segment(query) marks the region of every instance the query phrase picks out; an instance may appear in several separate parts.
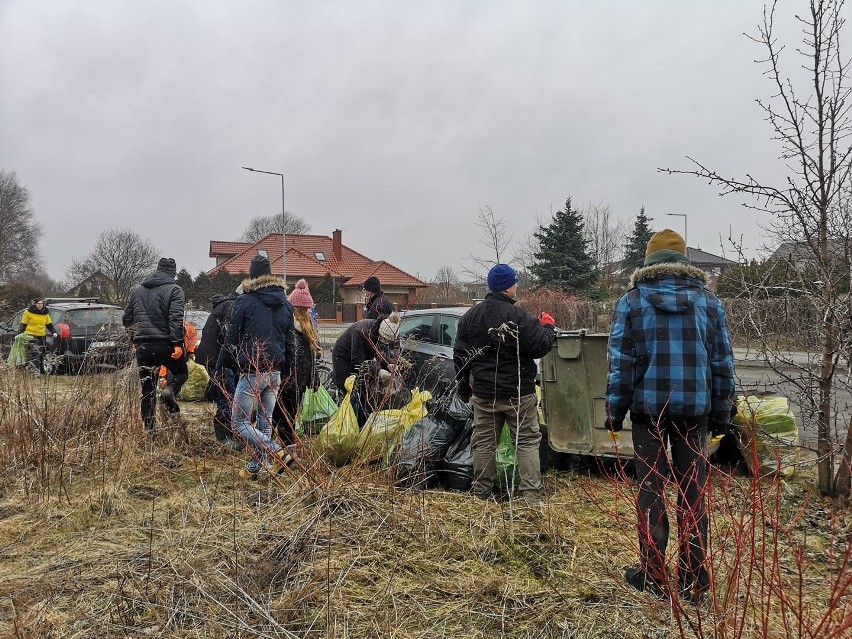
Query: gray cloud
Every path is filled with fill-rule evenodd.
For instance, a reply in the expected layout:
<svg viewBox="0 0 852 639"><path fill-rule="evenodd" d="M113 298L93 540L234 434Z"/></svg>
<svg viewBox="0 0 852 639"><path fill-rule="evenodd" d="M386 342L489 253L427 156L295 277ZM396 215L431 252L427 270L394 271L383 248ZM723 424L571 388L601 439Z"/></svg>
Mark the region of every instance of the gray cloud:
<svg viewBox="0 0 852 639"><path fill-rule="evenodd" d="M546 214L571 195L577 203L606 202L620 218L632 218L643 203L657 225L682 229L682 221L664 213L688 213L690 245L716 251L729 226L759 247L757 218L699 181L657 174L656 166L685 167L688 153L731 175L749 170L775 181L784 173L754 100L771 89L753 61L763 53L742 35L759 22L761 5L730 0L698 4L671 0L639 3L493 2L100 2L58 3L39 0L6 0L0 7L0 168L15 171L32 193L36 215L46 228L43 246L50 274L60 276L73 258L89 252L99 231L110 226L132 227L193 273L210 268L208 240L236 238L251 217L281 211L278 178L242 172L241 164L285 173L286 207L307 219L318 234L342 227L347 245L427 278L478 250L474 220L481 205L506 218L518 239L531 229L535 213Z"/></svg>

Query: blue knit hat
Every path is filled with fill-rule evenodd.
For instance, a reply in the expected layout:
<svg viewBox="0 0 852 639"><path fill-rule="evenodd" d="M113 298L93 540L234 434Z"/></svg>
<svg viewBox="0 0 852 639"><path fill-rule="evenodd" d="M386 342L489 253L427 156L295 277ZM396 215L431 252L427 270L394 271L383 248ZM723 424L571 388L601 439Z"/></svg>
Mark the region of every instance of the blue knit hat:
<svg viewBox="0 0 852 639"><path fill-rule="evenodd" d="M510 265L499 263L490 269L487 279L488 289L493 292L501 292L510 288L518 282L518 276L515 270Z"/></svg>

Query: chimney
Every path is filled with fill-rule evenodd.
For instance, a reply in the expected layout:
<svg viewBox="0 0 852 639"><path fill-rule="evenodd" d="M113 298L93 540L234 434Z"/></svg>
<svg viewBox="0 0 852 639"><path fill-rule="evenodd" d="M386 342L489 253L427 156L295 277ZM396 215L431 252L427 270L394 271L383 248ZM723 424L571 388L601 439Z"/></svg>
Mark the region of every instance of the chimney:
<svg viewBox="0 0 852 639"><path fill-rule="evenodd" d="M342 261L342 231L338 229L334 229L332 237L333 241L332 251L336 261Z"/></svg>

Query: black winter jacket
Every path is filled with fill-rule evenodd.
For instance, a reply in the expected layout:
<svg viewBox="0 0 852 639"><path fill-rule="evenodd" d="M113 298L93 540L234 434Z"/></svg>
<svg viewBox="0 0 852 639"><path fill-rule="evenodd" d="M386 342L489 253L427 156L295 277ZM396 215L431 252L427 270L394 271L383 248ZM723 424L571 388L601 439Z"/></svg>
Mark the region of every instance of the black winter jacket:
<svg viewBox="0 0 852 639"><path fill-rule="evenodd" d="M316 351L311 347L309 339L301 330L298 320L294 320L295 328L295 343L294 364L290 376L285 381L286 387L297 389L300 393L309 387L313 385L315 376L316 366Z"/></svg>
<svg viewBox="0 0 852 639"><path fill-rule="evenodd" d="M294 339L293 307L286 297L283 279L270 275L264 275L257 278L244 280L242 284L244 292L234 301L224 346L235 356L239 370L246 373L267 372L277 370L286 371L294 364L292 360L295 348Z"/></svg>
<svg viewBox="0 0 852 639"><path fill-rule="evenodd" d="M375 319L364 319L350 325L337 339L332 351L332 358L335 380L342 380L354 373L363 362L377 357L381 360L385 358L379 343L379 330L382 318Z"/></svg>
<svg viewBox="0 0 852 639"><path fill-rule="evenodd" d="M215 295L211 300L213 308L204 325L200 343L196 350L196 361L204 366L209 372L215 368L220 349L223 344L236 294L228 295Z"/></svg>
<svg viewBox="0 0 852 639"><path fill-rule="evenodd" d="M364 319L370 319L385 318L393 312L393 305L385 295L383 290L371 296L365 305L364 310Z"/></svg>
<svg viewBox="0 0 852 639"><path fill-rule="evenodd" d="M541 358L550 351L555 337L553 326L542 326L538 320L515 305L515 299L505 294L490 292L485 300L468 310L460 320L454 349L454 361L458 379L463 386L471 376L473 395L482 399L509 398L529 395L535 392L536 359Z"/></svg>
<svg viewBox="0 0 852 639"><path fill-rule="evenodd" d="M184 292L175 282L172 277L159 270L148 275L142 283L131 291L130 298L123 314L123 324L131 335L134 344L149 343L168 343L173 346L183 347L184 333L183 323L185 300Z"/></svg>

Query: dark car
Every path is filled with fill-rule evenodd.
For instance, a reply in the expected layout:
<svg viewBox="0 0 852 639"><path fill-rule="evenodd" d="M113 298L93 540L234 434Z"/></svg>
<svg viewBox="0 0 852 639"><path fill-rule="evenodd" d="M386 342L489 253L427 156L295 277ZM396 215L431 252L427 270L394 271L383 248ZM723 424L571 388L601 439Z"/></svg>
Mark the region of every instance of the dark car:
<svg viewBox="0 0 852 639"><path fill-rule="evenodd" d="M47 354L44 365L47 373L70 373L89 372L120 367L129 363L131 355L130 344L122 325L122 309L117 306L99 303L94 299L77 300L48 298L46 304L59 338L47 336L46 340ZM24 309L0 324L0 352L5 360L8 355L13 340L19 329Z"/></svg>
<svg viewBox="0 0 852 639"><path fill-rule="evenodd" d="M399 331L402 355L411 365L411 369L406 374L407 385L412 388L416 386L423 390L429 390L435 395L441 395L453 386L455 374L453 359L453 348L460 319L469 307L447 307L404 312Z"/></svg>

